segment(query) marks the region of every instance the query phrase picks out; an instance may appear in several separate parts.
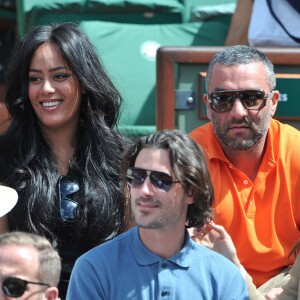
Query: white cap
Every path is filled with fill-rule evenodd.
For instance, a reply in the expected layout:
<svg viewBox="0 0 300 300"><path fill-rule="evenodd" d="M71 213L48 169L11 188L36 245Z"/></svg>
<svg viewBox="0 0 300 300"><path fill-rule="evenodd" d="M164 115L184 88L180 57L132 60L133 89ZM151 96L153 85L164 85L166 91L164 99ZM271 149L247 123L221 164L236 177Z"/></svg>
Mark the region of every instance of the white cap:
<svg viewBox="0 0 300 300"><path fill-rule="evenodd" d="M18 198L18 196L17 191L12 188L5 186L1 186L0 184L0 217L6 214L14 207L17 202Z"/></svg>

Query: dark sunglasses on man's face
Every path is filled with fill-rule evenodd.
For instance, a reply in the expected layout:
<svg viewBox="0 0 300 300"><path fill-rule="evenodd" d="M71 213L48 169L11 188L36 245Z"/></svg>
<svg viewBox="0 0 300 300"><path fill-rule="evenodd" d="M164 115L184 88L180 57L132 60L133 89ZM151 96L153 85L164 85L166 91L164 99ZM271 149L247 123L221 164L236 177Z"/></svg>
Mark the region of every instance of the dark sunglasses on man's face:
<svg viewBox="0 0 300 300"><path fill-rule="evenodd" d="M2 283L2 288L3 292L6 296L16 298L21 297L24 293L27 287L27 284L31 284L40 285L47 287L50 287L50 284L39 282L33 282L24 280L19 278L13 277L8 277L4 279Z"/></svg>
<svg viewBox="0 0 300 300"><path fill-rule="evenodd" d="M145 181L148 175L153 186L160 190L160 191L167 192L169 191L174 183L178 183L181 181L173 181L173 179L169 174L162 172L144 169L140 168L132 167L127 170L127 174L126 176L128 180L129 185L133 188L135 188L141 186Z"/></svg>
<svg viewBox="0 0 300 300"><path fill-rule="evenodd" d="M80 187L78 182L75 178L68 176L60 176L57 183L57 190L59 199L60 211L60 215L62 220L67 222L71 222L78 218L78 202L74 199L76 199L76 193L79 191Z"/></svg>
<svg viewBox="0 0 300 300"><path fill-rule="evenodd" d="M239 90L217 91L208 94L208 99L210 106L212 110L218 113L227 112L231 110L233 106L236 99L239 98L241 102L245 109L250 110L254 110L258 111L262 109L266 105L266 101L273 91L272 89L267 95L262 89L255 90Z"/></svg>

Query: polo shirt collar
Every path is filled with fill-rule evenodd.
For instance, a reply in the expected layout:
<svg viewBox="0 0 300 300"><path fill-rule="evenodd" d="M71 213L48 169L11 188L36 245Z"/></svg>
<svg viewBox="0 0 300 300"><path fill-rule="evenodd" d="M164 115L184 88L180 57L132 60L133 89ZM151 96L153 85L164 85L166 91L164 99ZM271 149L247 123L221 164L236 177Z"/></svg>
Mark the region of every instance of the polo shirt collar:
<svg viewBox="0 0 300 300"><path fill-rule="evenodd" d="M130 242L132 251L135 258L138 264L142 266L145 266L157 263L161 261L170 261L176 264L181 267L188 267L191 265L191 261L189 253L193 247L192 241L189 236L187 230L185 234L185 238L184 247L177 254L170 258L165 260L152 252L143 244L140 238L139 234L138 225L131 230L130 235Z"/></svg>

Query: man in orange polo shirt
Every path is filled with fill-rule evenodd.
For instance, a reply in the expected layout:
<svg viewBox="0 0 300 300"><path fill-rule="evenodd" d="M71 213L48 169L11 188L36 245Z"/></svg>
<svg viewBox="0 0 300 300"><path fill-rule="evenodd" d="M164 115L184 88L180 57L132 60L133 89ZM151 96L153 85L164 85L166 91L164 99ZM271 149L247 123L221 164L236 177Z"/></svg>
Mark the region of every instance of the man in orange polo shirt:
<svg viewBox="0 0 300 300"><path fill-rule="evenodd" d="M265 55L256 49L245 46L233 46L226 48L215 56L209 64L206 79L207 94L203 96L207 107L207 115L211 122L194 130L190 133L194 140L200 144L206 153L208 165L211 173L215 194L215 222L224 226L230 235L237 249L238 256L242 264L252 277L256 285L260 286L283 271L292 262L288 258L289 251L300 236L300 132L291 126L285 125L273 119L278 104L279 92L275 90L276 82L273 65Z"/></svg>

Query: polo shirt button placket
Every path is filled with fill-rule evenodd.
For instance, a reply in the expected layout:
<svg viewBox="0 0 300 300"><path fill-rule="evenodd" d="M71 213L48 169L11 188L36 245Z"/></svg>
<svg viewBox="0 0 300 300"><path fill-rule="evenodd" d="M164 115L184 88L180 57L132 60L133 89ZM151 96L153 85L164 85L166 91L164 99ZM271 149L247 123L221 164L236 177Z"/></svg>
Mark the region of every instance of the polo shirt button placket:
<svg viewBox="0 0 300 300"><path fill-rule="evenodd" d="M172 293L170 289L170 280L172 281L172 279L170 279L170 272L172 271L168 270L169 266L169 265L168 261L164 260L160 262L161 271L160 274L164 274L165 275L161 278L162 280L160 283L160 299L162 299L166 300L172 298L171 295Z"/></svg>

